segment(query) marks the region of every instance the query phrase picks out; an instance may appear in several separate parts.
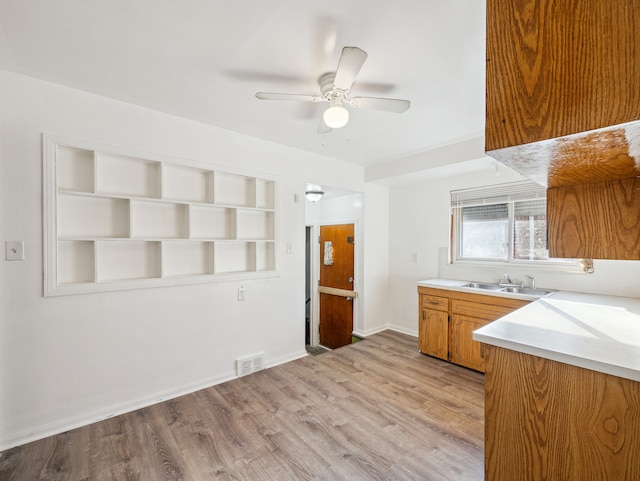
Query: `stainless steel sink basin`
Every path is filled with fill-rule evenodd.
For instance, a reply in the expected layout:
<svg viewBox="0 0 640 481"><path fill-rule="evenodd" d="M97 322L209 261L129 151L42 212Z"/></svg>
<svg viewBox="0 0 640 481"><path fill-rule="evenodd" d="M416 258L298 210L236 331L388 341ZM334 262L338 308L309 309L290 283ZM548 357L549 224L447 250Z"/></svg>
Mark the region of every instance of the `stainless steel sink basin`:
<svg viewBox="0 0 640 481"><path fill-rule="evenodd" d="M473 289L506 293L518 294L535 297L546 297L551 295L558 291L545 289L541 289L519 286L506 286L498 284L475 282L470 282L460 287L465 287Z"/></svg>
<svg viewBox="0 0 640 481"><path fill-rule="evenodd" d="M507 287L503 290L506 292L537 296L544 297L556 292L552 290L538 289L529 288L525 287Z"/></svg>
<svg viewBox="0 0 640 481"><path fill-rule="evenodd" d="M476 289L489 290L499 291L504 288L497 284L481 283L475 282L471 282L467 284L462 287L468 287Z"/></svg>

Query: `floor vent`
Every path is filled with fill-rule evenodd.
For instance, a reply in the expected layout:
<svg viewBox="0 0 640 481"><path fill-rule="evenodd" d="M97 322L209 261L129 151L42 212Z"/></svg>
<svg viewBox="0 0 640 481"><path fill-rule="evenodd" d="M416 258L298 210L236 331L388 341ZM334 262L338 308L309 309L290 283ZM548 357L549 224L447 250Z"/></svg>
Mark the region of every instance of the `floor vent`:
<svg viewBox="0 0 640 481"><path fill-rule="evenodd" d="M240 377L265 369L265 355L266 354L262 353L257 354L237 359L237 376Z"/></svg>

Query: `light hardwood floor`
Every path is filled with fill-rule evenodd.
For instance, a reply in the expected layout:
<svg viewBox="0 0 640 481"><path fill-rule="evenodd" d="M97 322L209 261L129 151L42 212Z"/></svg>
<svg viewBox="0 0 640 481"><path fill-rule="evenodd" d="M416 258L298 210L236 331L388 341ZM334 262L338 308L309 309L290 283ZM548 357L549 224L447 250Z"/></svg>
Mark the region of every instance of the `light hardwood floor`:
<svg viewBox="0 0 640 481"><path fill-rule="evenodd" d="M422 355L417 351L417 338L386 330L361 342L317 356L311 356L149 407L3 452L0 457L0 479L4 481L217 480L281 481L286 480L434 480L479 481L483 479L483 421L484 411L483 378L481 374Z"/></svg>

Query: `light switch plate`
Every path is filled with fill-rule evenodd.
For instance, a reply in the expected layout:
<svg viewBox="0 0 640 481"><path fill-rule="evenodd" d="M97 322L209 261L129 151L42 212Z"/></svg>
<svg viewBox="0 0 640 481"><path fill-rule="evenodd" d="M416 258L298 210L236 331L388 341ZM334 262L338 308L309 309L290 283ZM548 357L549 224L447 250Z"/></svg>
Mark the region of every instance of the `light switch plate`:
<svg viewBox="0 0 640 481"><path fill-rule="evenodd" d="M24 254L24 241L6 241L5 246L6 244L6 261L22 261L25 259Z"/></svg>

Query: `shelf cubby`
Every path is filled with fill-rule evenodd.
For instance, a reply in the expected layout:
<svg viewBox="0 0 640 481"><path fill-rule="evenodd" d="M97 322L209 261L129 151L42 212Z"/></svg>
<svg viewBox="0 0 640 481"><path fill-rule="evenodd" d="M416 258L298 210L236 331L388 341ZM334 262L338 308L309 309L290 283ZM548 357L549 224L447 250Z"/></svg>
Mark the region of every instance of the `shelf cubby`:
<svg viewBox="0 0 640 481"><path fill-rule="evenodd" d="M57 188L61 190L90 193L95 192L95 171L94 152L90 150L64 146L57 146L56 150L57 170Z"/></svg>
<svg viewBox="0 0 640 481"><path fill-rule="evenodd" d="M214 270L215 274L222 274L248 272L256 272L255 242L216 242L214 249Z"/></svg>
<svg viewBox="0 0 640 481"><path fill-rule="evenodd" d="M131 237L138 239L184 239L188 238L189 226L189 208L188 204L155 201L133 200L131 208Z"/></svg>
<svg viewBox="0 0 640 481"><path fill-rule="evenodd" d="M62 238L82 237L87 238L129 238L129 200L120 198L113 198L89 195L79 195L61 192L58 196L57 208L58 212L58 236Z"/></svg>
<svg viewBox="0 0 640 481"><path fill-rule="evenodd" d="M256 203L256 186L255 178L236 174L226 173L216 171L214 175L214 199L216 204L225 205L247 207L255 207Z"/></svg>
<svg viewBox="0 0 640 481"><path fill-rule="evenodd" d="M256 207L263 209L275 209L275 198L274 194L275 190L275 185L274 181L270 180L262 179L256 179Z"/></svg>
<svg viewBox="0 0 640 481"><path fill-rule="evenodd" d="M161 278L161 243L156 241L119 241L97 241L96 246L96 266L97 270L96 281L99 282L125 280L157 278Z"/></svg>
<svg viewBox="0 0 640 481"><path fill-rule="evenodd" d="M210 275L214 273L213 266L214 256L213 258L214 243L208 242L164 241L162 245L163 265L163 277L167 278L172 277L180 277Z"/></svg>
<svg viewBox="0 0 640 481"><path fill-rule="evenodd" d="M102 153L96 155L97 185L96 191L102 193L120 194L129 196L149 198L161 198L161 181L160 162L124 156Z"/></svg>
<svg viewBox="0 0 640 481"><path fill-rule="evenodd" d="M190 212L190 238L195 239L210 239L231 240L236 238L236 208L199 205L192 205Z"/></svg>
<svg viewBox="0 0 640 481"><path fill-rule="evenodd" d="M167 164L163 164L163 198L166 199L202 203L213 203L213 175L212 171L176 165Z"/></svg>
<svg viewBox="0 0 640 481"><path fill-rule="evenodd" d="M237 238L247 240L273 240L275 235L274 214L272 211L253 210L245 209L238 209L237 216Z"/></svg>
<svg viewBox="0 0 640 481"><path fill-rule="evenodd" d="M84 284L95 282L95 243L92 241L59 241L57 247L57 253L58 267L57 272L59 285L65 285Z"/></svg>
<svg viewBox="0 0 640 481"><path fill-rule="evenodd" d="M276 260L275 251L275 242L255 242L256 260L256 265L255 263L256 272L266 272L275 270L275 258Z"/></svg>

